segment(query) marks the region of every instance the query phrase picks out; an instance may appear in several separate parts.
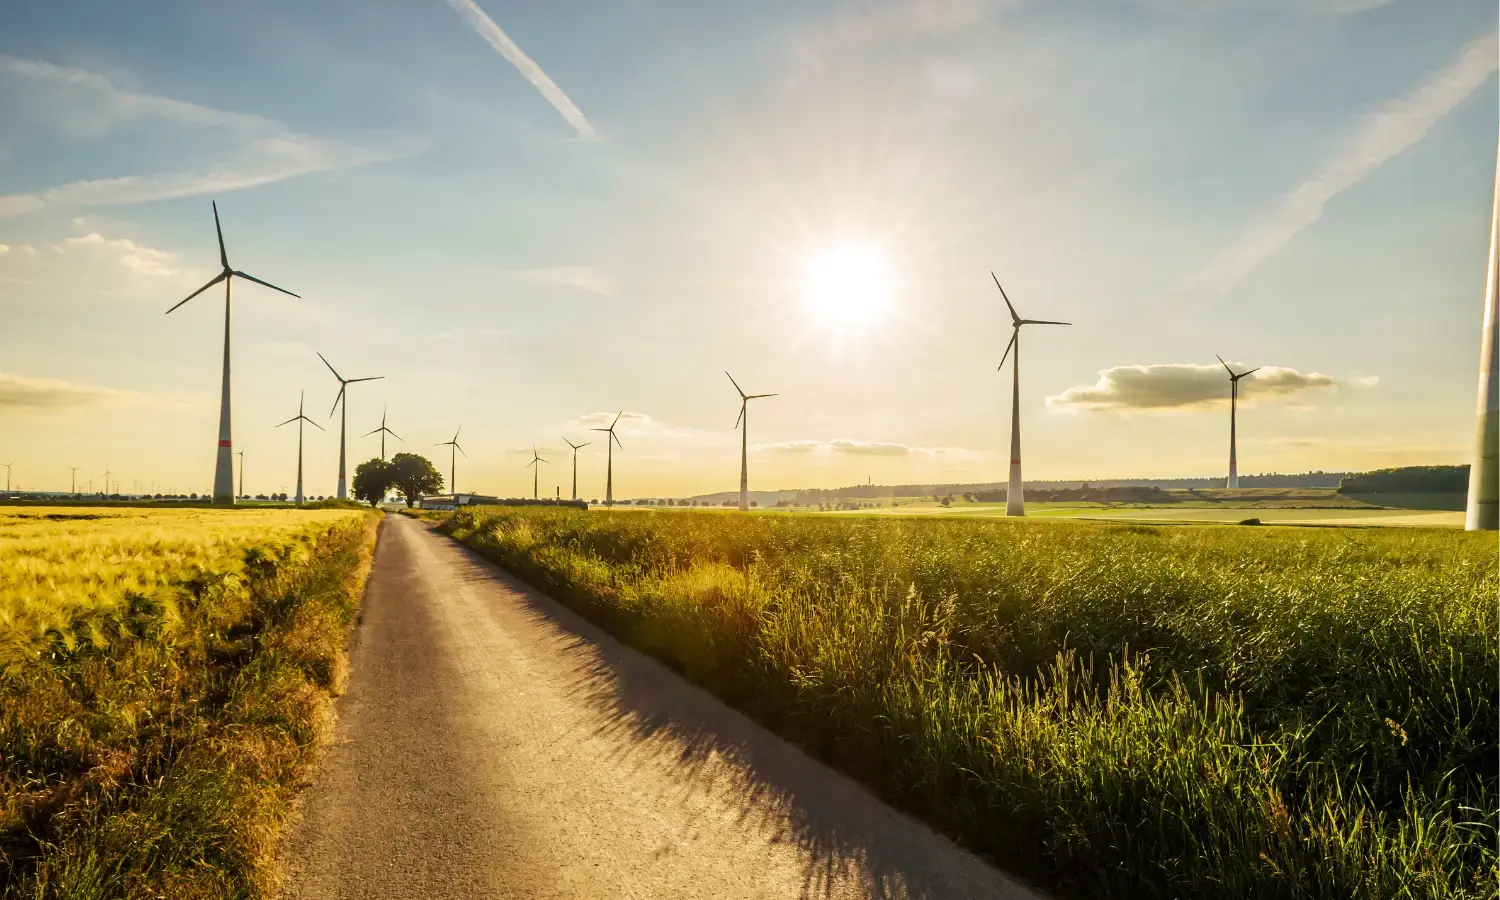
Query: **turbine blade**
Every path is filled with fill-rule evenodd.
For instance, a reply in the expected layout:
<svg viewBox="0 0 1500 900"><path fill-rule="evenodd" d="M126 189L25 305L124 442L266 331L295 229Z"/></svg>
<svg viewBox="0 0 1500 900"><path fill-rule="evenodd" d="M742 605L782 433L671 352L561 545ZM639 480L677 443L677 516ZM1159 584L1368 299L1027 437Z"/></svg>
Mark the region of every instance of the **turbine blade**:
<svg viewBox="0 0 1500 900"><path fill-rule="evenodd" d="M1263 367L1257 367L1255 368L1243 373L1239 377L1243 378L1259 370Z"/></svg>
<svg viewBox="0 0 1500 900"><path fill-rule="evenodd" d="M586 442L584 443L579 445L574 449L580 449L584 447L588 446L592 443L590 442Z"/></svg>
<svg viewBox="0 0 1500 900"><path fill-rule="evenodd" d="M611 430L610 435L613 439L616 445L620 446L623 450L623 444L619 440L617 435Z"/></svg>
<svg viewBox="0 0 1500 900"><path fill-rule="evenodd" d="M1047 320L1035 320L1026 319L1021 320L1020 324L1043 324L1066 325L1070 325L1073 323Z"/></svg>
<svg viewBox="0 0 1500 900"><path fill-rule="evenodd" d="M221 273L191 294L186 298L166 311L167 315L208 289L226 278L227 274Z"/></svg>
<svg viewBox="0 0 1500 900"><path fill-rule="evenodd" d="M369 436L378 433L384 429L378 428L372 431L360 436L362 437Z"/></svg>
<svg viewBox="0 0 1500 900"><path fill-rule="evenodd" d="M617 424L620 418L624 414L622 409L617 415L616 419L611 423L610 430L612 431Z"/></svg>
<svg viewBox="0 0 1500 900"><path fill-rule="evenodd" d="M289 419L277 425L278 428L296 421L300 418L300 413L299 416Z"/></svg>
<svg viewBox="0 0 1500 900"><path fill-rule="evenodd" d="M740 395L744 398L745 396L743 391L738 385L726 369L725 373Z"/></svg>
<svg viewBox="0 0 1500 900"><path fill-rule="evenodd" d="M747 401L742 401L742 406L738 416L734 425L735 430L739 428L741 422L745 415Z"/></svg>
<svg viewBox="0 0 1500 900"><path fill-rule="evenodd" d="M404 442L404 439L400 438L395 432L389 429L382 426L385 431L393 437L398 440Z"/></svg>
<svg viewBox="0 0 1500 900"><path fill-rule="evenodd" d="M1018 342L1019 326L1013 327L1013 334L1011 339L1008 343L1000 363L997 367L997 371L1003 368L1004 363L1012 350Z"/></svg>
<svg viewBox="0 0 1500 900"><path fill-rule="evenodd" d="M455 448L463 455L467 457L466 453L460 445L459 446L455 440L454 444Z"/></svg>
<svg viewBox="0 0 1500 900"><path fill-rule="evenodd" d="M1235 378L1235 373L1233 371L1222 358L1216 354L1216 358L1221 362L1221 364L1231 376L1231 378Z"/></svg>
<svg viewBox="0 0 1500 900"><path fill-rule="evenodd" d="M344 397L345 390L343 385L341 383L341 388L337 395L333 405L331 408L329 418L331 418L336 411L339 403Z"/></svg>
<svg viewBox="0 0 1500 900"><path fill-rule="evenodd" d="M1019 322L1020 318L1008 298L996 276L992 271L992 278L996 284L1000 291L1014 322Z"/></svg>
<svg viewBox="0 0 1500 900"><path fill-rule="evenodd" d="M384 376L375 376L373 377L369 377L350 379L345 383L353 383L364 382L372 380L380 380L384 378Z"/></svg>
<svg viewBox="0 0 1500 900"><path fill-rule="evenodd" d="M250 275L241 271L236 270L232 273L237 276L286 294L300 299L300 296L290 291L286 290Z"/></svg>
<svg viewBox="0 0 1500 900"><path fill-rule="evenodd" d="M224 270L229 270L230 266L227 260L227 255L216 205L216 201L212 201L216 230L221 257L221 262Z"/></svg>
<svg viewBox="0 0 1500 900"><path fill-rule="evenodd" d="M591 430L602 432L607 432L611 430L607 428L591 428Z"/></svg>
<svg viewBox="0 0 1500 900"><path fill-rule="evenodd" d="M320 430L327 430L313 420L309 419L304 416L303 419L310 424L312 424Z"/></svg>
<svg viewBox="0 0 1500 900"><path fill-rule="evenodd" d="M754 395L750 395L745 399L757 399L777 396L780 394L772 393L766 394Z"/></svg>
<svg viewBox="0 0 1500 900"><path fill-rule="evenodd" d="M345 381L320 352L316 353L321 360L325 362L325 364L341 383Z"/></svg>

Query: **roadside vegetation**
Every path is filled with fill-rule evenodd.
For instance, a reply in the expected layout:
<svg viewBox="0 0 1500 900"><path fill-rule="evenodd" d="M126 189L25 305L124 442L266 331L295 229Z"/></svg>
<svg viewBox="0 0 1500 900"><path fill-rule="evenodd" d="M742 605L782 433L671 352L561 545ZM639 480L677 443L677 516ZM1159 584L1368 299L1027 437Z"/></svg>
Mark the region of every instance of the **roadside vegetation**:
<svg viewBox="0 0 1500 900"><path fill-rule="evenodd" d="M459 510L441 528L521 575L1004 866L1073 897L1274 898L1491 898L1497 893L1497 557L1493 537L1459 532L1148 526L870 517L740 516L692 512L612 512L488 507Z"/></svg>
<svg viewBox="0 0 1500 900"><path fill-rule="evenodd" d="M17 898L200 897L266 897L275 886L271 860L295 790L326 727L328 700L342 688L346 637L369 567L377 515L352 511L77 509L0 510L0 895Z"/></svg>

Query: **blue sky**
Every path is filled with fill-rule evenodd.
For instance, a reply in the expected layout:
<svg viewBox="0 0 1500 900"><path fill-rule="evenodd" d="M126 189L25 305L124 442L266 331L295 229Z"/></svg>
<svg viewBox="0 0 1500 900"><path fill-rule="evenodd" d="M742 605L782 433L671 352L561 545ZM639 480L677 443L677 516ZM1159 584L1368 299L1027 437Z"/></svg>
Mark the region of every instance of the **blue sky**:
<svg viewBox="0 0 1500 900"><path fill-rule="evenodd" d="M737 486L736 399L723 368L749 389L781 394L752 407L752 487L830 486L858 481L1002 481L1008 440L1009 374L994 371L1009 335L992 269L1024 315L1076 323L1024 335L1022 408L1027 478L1219 474L1224 467L1227 411L1214 357L1273 368L1246 387L1240 451L1242 472L1465 461L1468 451L1497 141L1494 3L1348 0L1041 0L754 4L339 0L330 3L8 5L0 17L0 451L25 487L66 487L69 464L181 490L207 490L212 478L223 304L214 292L160 315L216 271L209 200L218 200L233 265L304 295L300 302L249 286L234 292L235 434L252 492L291 489L296 436L274 429L307 390L309 411L324 416L337 388L315 350L348 374L387 376L352 390L351 431L363 435L389 406L391 427L425 453L463 424L460 487L513 495L529 489L529 446L557 460L546 473L567 490L562 436L580 440L604 413L627 409L615 481L624 496L703 493ZM851 273L890 302L807 296L804 273L850 246L878 273ZM309 434L308 489L332 491L337 437ZM602 447L580 454L580 491L602 494ZM519 65L482 35L487 18L524 54ZM377 451L373 438L353 441L350 466Z"/></svg>

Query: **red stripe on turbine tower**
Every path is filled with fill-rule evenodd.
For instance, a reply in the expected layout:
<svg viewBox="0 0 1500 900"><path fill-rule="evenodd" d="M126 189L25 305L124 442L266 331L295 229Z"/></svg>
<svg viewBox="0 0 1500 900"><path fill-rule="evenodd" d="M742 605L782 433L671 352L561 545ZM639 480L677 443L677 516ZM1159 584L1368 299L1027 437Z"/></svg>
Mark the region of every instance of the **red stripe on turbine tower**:
<svg viewBox="0 0 1500 900"><path fill-rule="evenodd" d="M218 441L218 447L230 447L233 445L231 440L222 439Z"/></svg>
<svg viewBox="0 0 1500 900"><path fill-rule="evenodd" d="M1013 458L1009 461L1014 465L1019 465L1022 461L1018 458Z"/></svg>

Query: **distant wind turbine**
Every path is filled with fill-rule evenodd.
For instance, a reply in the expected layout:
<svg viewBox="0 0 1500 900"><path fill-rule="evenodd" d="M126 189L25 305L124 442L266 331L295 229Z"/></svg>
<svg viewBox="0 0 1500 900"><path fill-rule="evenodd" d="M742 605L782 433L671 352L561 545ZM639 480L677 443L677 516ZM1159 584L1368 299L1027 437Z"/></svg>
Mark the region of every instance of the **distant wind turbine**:
<svg viewBox="0 0 1500 900"><path fill-rule="evenodd" d="M607 446L607 467L606 506L612 506L613 501L612 494L612 448L614 444L618 444L622 447L615 432L615 428L623 412L619 412L609 428L593 428L592 430L608 433L609 437L606 442Z"/></svg>
<svg viewBox="0 0 1500 900"><path fill-rule="evenodd" d="M1227 365L1222 358L1215 355L1229 374L1231 383L1231 423L1229 471L1226 487L1232 489L1238 488L1236 422L1238 384L1239 380L1259 370L1260 367L1241 373L1237 374Z"/></svg>
<svg viewBox="0 0 1500 900"><path fill-rule="evenodd" d="M296 492L296 506L301 507L304 503L303 480L303 431L302 422L312 424L320 430L325 430L314 421L304 415L304 408L305 390L299 394L299 410L296 416L278 424L278 428L292 422L298 422L298 454Z"/></svg>
<svg viewBox="0 0 1500 900"><path fill-rule="evenodd" d="M1022 472L1019 406L1019 334L1022 326L1043 324L1068 325L1072 323L1047 320L1022 319L1013 307L993 271L992 277L1000 291L1008 309L1013 325L1013 333L996 371L1002 370L1006 359L1014 349L1013 370L1013 385L1010 462L1006 512L1006 516L1025 516Z"/></svg>
<svg viewBox="0 0 1500 900"><path fill-rule="evenodd" d="M404 442L395 432L386 427L386 410L383 406L381 425L378 428L361 436L369 436L377 433L381 434L381 459L385 460L385 436L388 434L393 437Z"/></svg>
<svg viewBox="0 0 1500 900"><path fill-rule="evenodd" d="M78 466L70 466L71 474L71 493L75 495L77 494L76 487L76 473L80 467Z"/></svg>
<svg viewBox="0 0 1500 900"><path fill-rule="evenodd" d="M16 461L14 460L5 464L6 471L6 489L8 493L11 489L11 470Z"/></svg>
<svg viewBox="0 0 1500 900"><path fill-rule="evenodd" d="M223 271L166 312L169 314L220 281L225 282L225 319L220 421L213 494L213 502L217 504L234 504L234 483L232 457L231 422L230 333L230 298L232 277L236 276L294 297L298 295L232 268L229 263L215 203L213 209Z"/></svg>
<svg viewBox="0 0 1500 900"><path fill-rule="evenodd" d="M540 457L534 444L533 451L533 460L527 465L534 468L534 500L539 499L539 474L540 468L539 464L545 464L550 462Z"/></svg>
<svg viewBox="0 0 1500 900"><path fill-rule="evenodd" d="M240 460L239 483L239 489L238 496L242 498L245 496L244 491L244 461L245 451L239 451L237 455L239 456Z"/></svg>
<svg viewBox="0 0 1500 900"><path fill-rule="evenodd" d="M456 483L456 453L463 453L467 459L467 455L458 443L458 436L461 431L461 425L455 432L454 438L448 442L439 442L436 446L450 446L450 491L456 498L457 494Z"/></svg>
<svg viewBox="0 0 1500 900"><path fill-rule="evenodd" d="M747 409L749 400L778 396L775 394L746 395L726 370L725 374L729 378L742 399L740 412L735 424L735 428L740 428L743 423L742 436L742 450L739 505L740 512L749 510L748 492L747 452L748 438L748 424Z"/></svg>
<svg viewBox="0 0 1500 900"><path fill-rule="evenodd" d="M103 475L105 480L104 489L104 496L108 496L110 492L109 488L110 486L110 477L118 473L111 472L107 467Z"/></svg>
<svg viewBox="0 0 1500 900"><path fill-rule="evenodd" d="M330 412L330 419L334 411L338 411L342 401L343 407L340 429L340 446L337 491L337 499L347 499L346 465L347 385L373 380L380 380L384 376L378 376L350 379L343 378L319 352L319 357L325 364L340 383L340 389Z"/></svg>
<svg viewBox="0 0 1500 900"><path fill-rule="evenodd" d="M582 448L590 445L591 441L575 445L569 439L564 439L573 451L572 468L572 499L577 501L577 451Z"/></svg>

